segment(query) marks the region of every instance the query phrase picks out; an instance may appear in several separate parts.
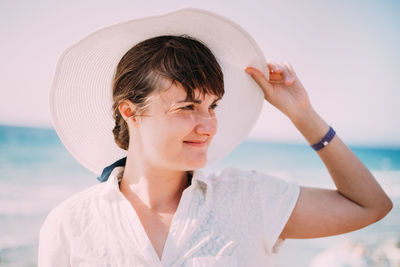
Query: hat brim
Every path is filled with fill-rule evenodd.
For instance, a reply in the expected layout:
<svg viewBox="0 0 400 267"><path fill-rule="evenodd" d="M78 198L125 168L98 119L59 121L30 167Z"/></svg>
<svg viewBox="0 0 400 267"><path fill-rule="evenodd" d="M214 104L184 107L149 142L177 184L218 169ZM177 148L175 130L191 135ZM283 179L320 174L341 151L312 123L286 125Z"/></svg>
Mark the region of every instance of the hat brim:
<svg viewBox="0 0 400 267"><path fill-rule="evenodd" d="M50 95L50 110L53 125L63 144L76 160L89 170L99 175L105 166L127 155L127 151L119 148L114 141L112 130L115 124L112 114L112 81L116 66L124 54L136 44L146 39L162 35L179 35L186 34L200 40L210 48L223 70L225 93L216 112L218 123L218 129L208 150L207 164L216 162L231 152L251 131L262 109L264 98L260 88L244 70L248 66L259 68L268 77L267 65L263 53L251 36L237 24L226 18L211 12L199 9L187 8L162 15L132 20L107 27L93 33L66 50L59 59Z"/></svg>

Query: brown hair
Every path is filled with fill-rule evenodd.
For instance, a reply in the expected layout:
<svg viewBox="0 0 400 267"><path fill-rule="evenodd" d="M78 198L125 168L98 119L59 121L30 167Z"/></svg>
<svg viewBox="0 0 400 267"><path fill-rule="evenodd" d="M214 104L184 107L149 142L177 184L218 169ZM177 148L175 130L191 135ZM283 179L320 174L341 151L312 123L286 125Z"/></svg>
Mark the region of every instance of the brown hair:
<svg viewBox="0 0 400 267"><path fill-rule="evenodd" d="M148 39L141 42L130 49L122 58L117 67L113 82L113 117L115 120L115 126L113 130L114 140L120 148L127 150L129 145L129 137L128 126L119 112L118 107L123 100L130 100L136 107L136 112L135 116L140 116L144 112L146 107L149 103L149 95L160 87L161 78L165 78L173 82L179 82L186 91L188 97L193 101L195 89L199 89L201 94L210 94L221 98L224 94L223 73L219 64L209 48L198 40L186 35L179 36L161 36Z"/></svg>

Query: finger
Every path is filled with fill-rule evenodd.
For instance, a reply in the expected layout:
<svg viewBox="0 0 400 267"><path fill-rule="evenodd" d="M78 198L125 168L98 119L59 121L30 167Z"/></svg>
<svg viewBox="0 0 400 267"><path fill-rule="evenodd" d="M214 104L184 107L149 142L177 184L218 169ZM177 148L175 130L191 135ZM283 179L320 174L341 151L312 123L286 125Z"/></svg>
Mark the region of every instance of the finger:
<svg viewBox="0 0 400 267"><path fill-rule="evenodd" d="M281 83L283 82L283 78L282 74L277 73L273 72L271 72L269 78L270 82L277 83Z"/></svg>
<svg viewBox="0 0 400 267"><path fill-rule="evenodd" d="M269 61L269 63L267 63L267 65L270 70L270 72L275 73L273 72L278 73L282 73L283 70L282 67L280 67L278 63L274 61Z"/></svg>
<svg viewBox="0 0 400 267"><path fill-rule="evenodd" d="M291 71L289 72L294 72L292 64L291 64L288 62L284 62L284 65Z"/></svg>
<svg viewBox="0 0 400 267"><path fill-rule="evenodd" d="M269 81L272 83L280 84L283 81L282 72L283 69L279 67L276 61L268 60L267 63L267 65L270 71L269 76Z"/></svg>
<svg viewBox="0 0 400 267"><path fill-rule="evenodd" d="M283 83L288 86L292 84L294 80L294 76L291 73L288 66L282 62L269 61L271 63L267 64L269 68L275 71L271 73L270 78L271 82L278 83ZM273 75L275 74L280 74L278 75Z"/></svg>
<svg viewBox="0 0 400 267"><path fill-rule="evenodd" d="M293 83L294 81L295 83L296 77L297 77L291 64L287 62L284 62L284 64L286 67L290 75L290 83L289 85Z"/></svg>
<svg viewBox="0 0 400 267"><path fill-rule="evenodd" d="M287 86L291 85L294 81L295 80L295 76L293 76L291 72L287 62L279 62L278 64L283 70L283 81L286 86Z"/></svg>
<svg viewBox="0 0 400 267"><path fill-rule="evenodd" d="M291 76L295 76L295 74L293 68L291 64L287 62L285 62L283 63L285 67L286 67L289 72Z"/></svg>
<svg viewBox="0 0 400 267"><path fill-rule="evenodd" d="M285 66L284 73L284 77L285 85L289 86L290 85L294 82L295 78Z"/></svg>
<svg viewBox="0 0 400 267"><path fill-rule="evenodd" d="M246 72L252 76L252 77L261 88L263 90L264 94L266 97L271 94L273 89L271 85L262 73L262 72L255 68L251 67L247 67L245 70Z"/></svg>

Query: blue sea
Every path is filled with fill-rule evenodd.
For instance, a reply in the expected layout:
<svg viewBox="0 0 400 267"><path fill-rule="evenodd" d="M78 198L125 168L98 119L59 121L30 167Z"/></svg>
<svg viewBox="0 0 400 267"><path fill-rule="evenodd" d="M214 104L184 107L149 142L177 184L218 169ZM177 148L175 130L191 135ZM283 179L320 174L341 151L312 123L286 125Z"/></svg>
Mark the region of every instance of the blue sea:
<svg viewBox="0 0 400 267"><path fill-rule="evenodd" d="M38 232L49 211L64 199L92 185L97 184L96 175L83 168L66 150L53 129L20 127L0 125L0 266L36 266L37 254ZM400 240L400 149L385 147L350 147L352 150L372 172L393 201L395 207L384 219L359 231L333 237L303 240L286 240L276 259L277 266L310 266L316 255L350 240L355 244L362 244L364 248L370 251L377 251L390 240ZM327 171L316 153L306 144L290 144L265 142L246 140L224 159L206 168L205 172L218 172L231 165L246 170L256 170L305 185L330 188L334 186Z"/></svg>

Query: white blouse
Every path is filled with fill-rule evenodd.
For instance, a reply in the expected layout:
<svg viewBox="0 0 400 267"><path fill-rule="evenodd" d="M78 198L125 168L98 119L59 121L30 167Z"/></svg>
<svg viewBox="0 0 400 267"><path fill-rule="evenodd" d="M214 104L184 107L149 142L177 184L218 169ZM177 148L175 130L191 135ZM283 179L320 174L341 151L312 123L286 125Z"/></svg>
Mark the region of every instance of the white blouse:
<svg viewBox="0 0 400 267"><path fill-rule="evenodd" d="M240 266L271 266L271 255L277 251L277 246L282 240L278 239L294 207L299 195L299 186L255 171L245 171L234 168L225 169L220 175L212 174L205 176L201 170L194 171L191 185L184 190L177 209L172 220L162 256L160 261L134 209L119 189L118 178L124 167L116 167L106 182L95 185L65 200L49 213L39 231L38 267L91 266L97 267L108 266L227 266L231 267Z"/></svg>

